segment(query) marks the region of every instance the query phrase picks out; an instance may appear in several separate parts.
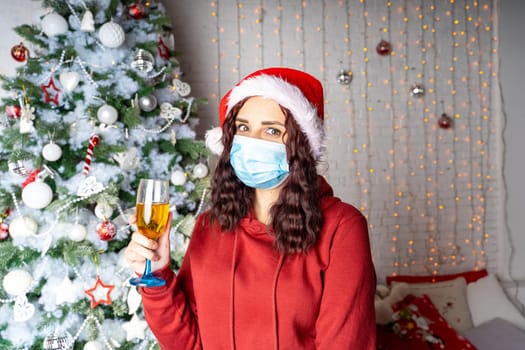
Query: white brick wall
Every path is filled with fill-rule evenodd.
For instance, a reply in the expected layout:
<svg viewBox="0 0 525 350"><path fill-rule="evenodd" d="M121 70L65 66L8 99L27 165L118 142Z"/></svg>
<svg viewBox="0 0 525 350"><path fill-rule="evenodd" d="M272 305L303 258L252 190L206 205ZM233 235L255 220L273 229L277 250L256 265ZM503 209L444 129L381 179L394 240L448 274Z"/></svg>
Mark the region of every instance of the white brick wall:
<svg viewBox="0 0 525 350"><path fill-rule="evenodd" d="M389 11L385 1L305 1L303 8L300 1L211 1L165 1L172 17L177 49L184 52L179 59L196 96L208 97L209 103L201 108L202 123L200 133L215 124L218 100L240 77L262 66L283 65L307 70L324 82L326 93L326 124L329 140L326 161L321 167L339 196L363 210L369 220L375 263L380 277L393 273L426 273L425 262L429 256L429 238L434 237L443 256L450 257L453 243L458 245L465 262L454 267L445 261L439 273L471 268L482 262L481 250L486 249L488 266L493 270L497 269L498 239L504 231L496 218L501 189L497 185L499 179L498 142L500 135L495 89L496 55L491 52L496 46L491 18L495 13L490 0L465 9L467 2L417 1L393 1ZM9 29L15 25L33 21L41 11L39 2L25 0L27 6L11 5L8 10L11 22L5 22L3 47L2 73L11 72L16 65L9 55L9 49L20 40ZM457 113L461 116L452 131L436 128L436 120L444 112L453 117ZM377 55L374 48L380 40L389 38L396 55L387 57ZM353 70L354 80L349 86L338 85L336 76L340 68ZM410 86L417 82L424 84L428 91L423 99L414 99L408 93ZM414 254L406 253L413 240ZM416 262L405 268L403 262ZM488 239L483 239L483 232L488 232Z"/></svg>
<svg viewBox="0 0 525 350"><path fill-rule="evenodd" d="M362 210L368 217L376 269L380 278L393 273L423 274L434 271L446 273L487 265L492 271L497 269L497 213L489 209L497 206L500 192L496 185L500 166L497 162L499 132L496 121L500 116L494 107L496 75L494 25L490 18L496 14L490 0L475 6L470 2L416 1L391 1L390 9L385 1L304 1L302 7L300 1L201 1L165 2L173 18L177 47L183 51L180 61L197 95L209 98L209 104L200 109L205 121L200 132L215 124L218 100L239 78L262 66L283 65L305 70L318 77L325 85L328 144L326 163L321 167L339 196ZM380 57L374 49L381 39L390 40L396 55ZM349 86L339 85L335 78L340 68L351 69L354 79ZM436 123L443 112L455 119L455 128L447 130L440 129ZM410 97L410 87L417 82L427 89L423 99ZM433 267L427 259L438 257L440 267ZM450 263L454 254L465 261L455 264ZM434 246L438 249L435 254L429 250Z"/></svg>

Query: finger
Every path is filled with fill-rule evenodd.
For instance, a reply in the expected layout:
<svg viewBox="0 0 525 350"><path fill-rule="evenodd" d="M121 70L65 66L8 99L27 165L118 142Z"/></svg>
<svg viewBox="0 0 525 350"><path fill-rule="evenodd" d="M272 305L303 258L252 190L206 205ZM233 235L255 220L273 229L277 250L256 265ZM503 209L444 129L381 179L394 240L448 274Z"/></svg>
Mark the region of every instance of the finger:
<svg viewBox="0 0 525 350"><path fill-rule="evenodd" d="M149 249L154 250L158 248L158 243L154 240L150 239L143 235L137 232L133 234L131 238L133 242L134 242L141 246L145 247Z"/></svg>
<svg viewBox="0 0 525 350"><path fill-rule="evenodd" d="M128 218L128 222L131 224L135 224L136 222L136 215L130 215Z"/></svg>
<svg viewBox="0 0 525 350"><path fill-rule="evenodd" d="M170 212L168 219L165 230L162 236L159 237L158 242L159 246L165 248L167 245L169 248L170 242L170 233L172 220L172 216Z"/></svg>
<svg viewBox="0 0 525 350"><path fill-rule="evenodd" d="M141 262L145 259L148 259L153 261L157 261L159 258L158 254L153 250L147 248L143 246L136 244L133 248L132 252L130 252L130 256L133 261L137 262Z"/></svg>

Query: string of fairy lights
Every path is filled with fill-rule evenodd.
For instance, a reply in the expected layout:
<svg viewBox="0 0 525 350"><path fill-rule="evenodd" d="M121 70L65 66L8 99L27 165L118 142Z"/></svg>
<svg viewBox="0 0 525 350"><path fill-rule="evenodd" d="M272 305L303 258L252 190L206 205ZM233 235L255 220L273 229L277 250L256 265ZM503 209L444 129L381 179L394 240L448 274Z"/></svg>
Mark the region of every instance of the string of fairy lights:
<svg viewBox="0 0 525 350"><path fill-rule="evenodd" d="M329 140L346 140L345 152L332 148L327 160L329 182L331 177L330 169L338 169L337 179L346 179L346 183L335 183L336 194L360 209L368 219L376 268L379 275L425 273L436 274L471 268L482 268L491 263L486 251L496 251L497 213L487 212L487 208L496 205L495 187L497 170L496 147L496 123L492 110L491 87L497 77L493 65L496 52L493 35L494 0L459 1L389 0L384 2L340 0L336 1L290 0L268 1L214 0L210 2L212 25L217 30L211 41L216 51L214 91L211 95L218 100L229 86L256 68L268 65L282 65L305 70L320 78L329 94L325 96L326 115L330 117ZM332 75L334 70L348 72L346 87ZM385 46L380 54L378 43L382 41Z"/></svg>

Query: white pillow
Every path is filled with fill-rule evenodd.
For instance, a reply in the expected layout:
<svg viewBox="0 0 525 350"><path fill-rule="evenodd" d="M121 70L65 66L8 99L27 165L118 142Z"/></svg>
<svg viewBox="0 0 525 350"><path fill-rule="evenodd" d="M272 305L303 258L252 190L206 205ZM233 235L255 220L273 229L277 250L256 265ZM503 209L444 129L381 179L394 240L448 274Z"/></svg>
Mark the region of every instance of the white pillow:
<svg viewBox="0 0 525 350"><path fill-rule="evenodd" d="M408 289L407 294L411 294L418 296L427 295L441 315L451 327L460 332L472 327L473 325L469 311L469 306L467 300L467 284L464 277L460 277L450 280L437 282L419 283L410 283L406 284ZM397 285L406 283L392 281L393 290Z"/></svg>
<svg viewBox="0 0 525 350"><path fill-rule="evenodd" d="M477 326L485 322L493 319L497 317L504 319L525 330L525 318L510 301L493 273L467 285L467 299L473 324Z"/></svg>

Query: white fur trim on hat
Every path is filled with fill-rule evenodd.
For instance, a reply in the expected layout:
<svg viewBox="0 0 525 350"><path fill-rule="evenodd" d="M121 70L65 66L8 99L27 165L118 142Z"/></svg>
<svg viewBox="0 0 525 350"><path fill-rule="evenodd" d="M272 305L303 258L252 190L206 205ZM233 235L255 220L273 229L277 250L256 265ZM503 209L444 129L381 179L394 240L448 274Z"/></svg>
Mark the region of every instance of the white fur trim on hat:
<svg viewBox="0 0 525 350"><path fill-rule="evenodd" d="M260 96L272 99L290 111L303 132L305 133L311 146L314 157L317 159L322 155L324 148L324 132L321 119L318 115L317 110L304 95L298 87L276 76L262 74L244 80L238 85L233 88L230 94L227 105L227 113L239 102L248 97L255 96Z"/></svg>
<svg viewBox="0 0 525 350"><path fill-rule="evenodd" d="M222 143L222 128L220 127L216 127L209 130L205 133L205 146L215 154L219 155L223 152L224 148L224 146Z"/></svg>

